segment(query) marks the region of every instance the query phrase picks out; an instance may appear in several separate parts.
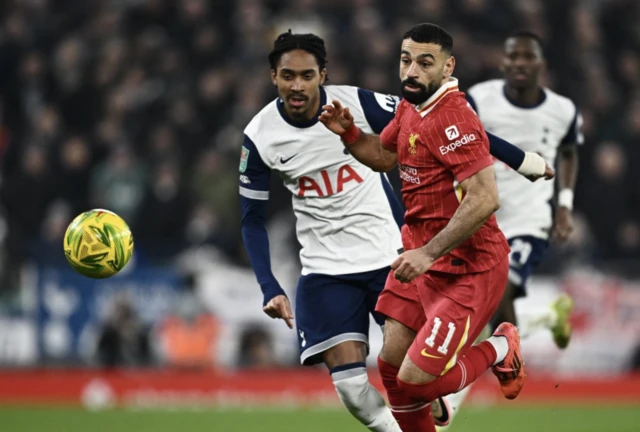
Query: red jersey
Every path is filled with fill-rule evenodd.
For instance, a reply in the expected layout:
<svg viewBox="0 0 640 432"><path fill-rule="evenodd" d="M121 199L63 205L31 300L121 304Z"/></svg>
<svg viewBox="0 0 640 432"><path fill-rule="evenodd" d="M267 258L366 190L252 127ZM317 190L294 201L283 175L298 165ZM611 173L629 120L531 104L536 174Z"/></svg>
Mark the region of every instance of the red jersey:
<svg viewBox="0 0 640 432"><path fill-rule="evenodd" d="M457 80L453 79L444 85L422 105L420 111L404 99L399 105L394 118L383 131L380 137L382 145L387 149L397 153L402 184L402 194L406 210L405 217L406 231L403 239L411 244L405 244L405 249L414 249L426 244L447 225L459 206L463 193L459 183L494 163L489 152L489 141L478 117L469 106L462 92L458 91ZM509 252L509 246L503 234L498 227L495 216L491 215L489 219L469 238L453 250L436 261L430 270L458 274L486 271L499 264Z"/></svg>

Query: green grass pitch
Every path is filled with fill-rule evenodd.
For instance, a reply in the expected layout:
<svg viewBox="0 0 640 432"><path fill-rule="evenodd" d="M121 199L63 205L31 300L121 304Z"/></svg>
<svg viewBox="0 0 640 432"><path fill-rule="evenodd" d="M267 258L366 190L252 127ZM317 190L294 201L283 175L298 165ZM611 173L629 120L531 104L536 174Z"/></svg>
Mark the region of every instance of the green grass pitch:
<svg viewBox="0 0 640 432"><path fill-rule="evenodd" d="M171 411L141 410L113 410L92 412L71 408L35 408L2 406L0 410L0 431L7 432L256 432L359 432L367 431L345 412L337 409L312 410L279 410L275 409ZM635 432L640 431L640 407L585 406L535 407L520 407L466 408L461 412L448 432Z"/></svg>

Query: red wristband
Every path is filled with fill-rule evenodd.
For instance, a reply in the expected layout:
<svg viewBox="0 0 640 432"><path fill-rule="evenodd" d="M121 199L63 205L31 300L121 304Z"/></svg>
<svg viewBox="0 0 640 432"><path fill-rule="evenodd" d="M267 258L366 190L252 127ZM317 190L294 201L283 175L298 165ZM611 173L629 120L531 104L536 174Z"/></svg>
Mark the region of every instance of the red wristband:
<svg viewBox="0 0 640 432"><path fill-rule="evenodd" d="M349 145L355 143L359 137L361 132L359 128L354 124L356 123L352 123L350 127L344 133L340 135L340 137L344 144Z"/></svg>

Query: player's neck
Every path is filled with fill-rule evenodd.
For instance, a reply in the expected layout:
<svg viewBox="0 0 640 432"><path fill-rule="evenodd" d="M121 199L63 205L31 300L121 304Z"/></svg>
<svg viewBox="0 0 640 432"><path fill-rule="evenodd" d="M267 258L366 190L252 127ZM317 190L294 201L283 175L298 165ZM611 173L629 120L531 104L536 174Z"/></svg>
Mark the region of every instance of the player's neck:
<svg viewBox="0 0 640 432"><path fill-rule="evenodd" d="M521 88L517 88L505 86L504 91L507 98L513 103L519 106L534 106L539 104L544 98L544 92L541 87L536 85L535 87Z"/></svg>

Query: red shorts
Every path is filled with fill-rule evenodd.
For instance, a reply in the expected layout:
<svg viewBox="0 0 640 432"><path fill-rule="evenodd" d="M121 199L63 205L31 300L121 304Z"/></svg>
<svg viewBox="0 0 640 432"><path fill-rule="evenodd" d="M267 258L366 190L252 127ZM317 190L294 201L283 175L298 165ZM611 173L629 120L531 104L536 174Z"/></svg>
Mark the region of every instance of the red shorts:
<svg viewBox="0 0 640 432"><path fill-rule="evenodd" d="M442 375L455 365L458 356L464 353L473 343L480 334L498 307L503 295L507 282L509 266L508 256L502 262L492 269L481 273L453 274L437 272L429 272L417 278L411 284L403 284L395 280L392 270L387 279L387 283L377 302L376 310L384 315L401 323L417 332L416 338L408 351L409 357L420 369L434 376Z"/></svg>

